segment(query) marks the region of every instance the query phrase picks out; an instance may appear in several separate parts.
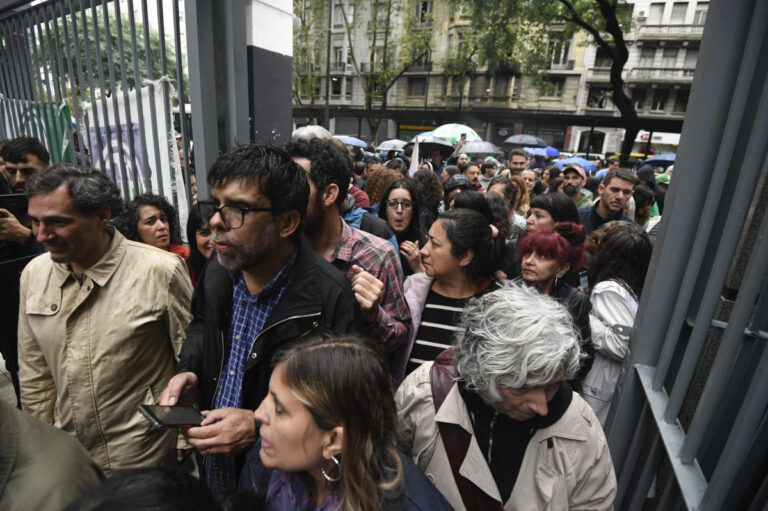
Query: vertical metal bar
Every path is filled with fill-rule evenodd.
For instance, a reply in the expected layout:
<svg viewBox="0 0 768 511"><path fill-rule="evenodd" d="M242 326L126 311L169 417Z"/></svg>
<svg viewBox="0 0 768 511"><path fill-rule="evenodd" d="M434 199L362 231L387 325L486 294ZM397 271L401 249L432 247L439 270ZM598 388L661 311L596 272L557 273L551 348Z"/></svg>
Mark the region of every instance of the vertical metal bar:
<svg viewBox="0 0 768 511"><path fill-rule="evenodd" d="M647 498L648 493L660 462L663 450L658 432L655 433L650 449L645 458L642 471L637 484L633 489L633 493L631 501L627 509L630 511L641 511Z"/></svg>
<svg viewBox="0 0 768 511"><path fill-rule="evenodd" d="M192 204L191 197L189 179L189 137L187 133L186 118L186 100L184 92L184 81L182 61L183 57L181 43L179 12L179 0L173 0L173 21L175 48L176 65L178 85L177 90L179 102L179 115L182 138L182 150L184 157L183 169L184 191L188 198L188 204ZM178 196L179 190L175 178L175 173L171 172L171 177L173 206L178 210L179 206Z"/></svg>
<svg viewBox="0 0 768 511"><path fill-rule="evenodd" d="M759 178L768 145L768 118L764 116L757 116L750 132L750 137L731 202L726 223L728 227L724 229L719 241L716 256L707 283L701 305L697 314L696 322L683 358L679 372L671 392L664 418L668 421L674 421L681 407L694 373L724 284L745 222L744 205L749 204ZM758 108L768 109L768 81L764 81ZM765 8L765 16L768 21L768 4ZM747 325L745 320L742 330ZM749 303L750 310L753 303Z"/></svg>
<svg viewBox="0 0 768 511"><path fill-rule="evenodd" d="M156 78L153 72L153 63L150 46L150 39L148 15L148 4L147 0L142 0L142 18L144 33L144 40L145 62L147 69L147 76L149 83L150 99L149 103L150 109L153 144L155 159L155 165L154 172L157 177L158 191L160 195L164 195L164 189L162 175L162 166L160 156L160 149L157 125L154 121L157 117L157 113L155 93L155 87L153 82ZM155 192L150 185L149 190L153 193ZM165 42L161 40L161 45Z"/></svg>
<svg viewBox="0 0 768 511"><path fill-rule="evenodd" d="M64 133L58 128L60 128L57 118L58 103L63 101L62 89L60 82L61 73L60 72L61 61L58 44L54 45L51 36L50 28L45 6L42 6L38 12L41 16L40 31L45 28L45 41L47 44L47 60L46 67L50 66L51 73L54 83L53 87L48 86L55 94L52 95L46 107L49 113L51 126L56 139L52 141L51 148L58 147L59 151L58 160L63 162ZM53 51L57 52L58 60L54 59ZM45 43L41 48L41 56L42 54L42 48L46 47ZM57 96L57 101L53 98Z"/></svg>
<svg viewBox="0 0 768 511"><path fill-rule="evenodd" d="M169 134L173 128L173 120L170 102L170 96L168 80L168 68L165 39L164 15L162 9L162 4L161 0L157 0L157 9L160 45L161 65L163 80L163 99L164 113L169 131L161 135L165 136L164 146L167 152L173 143L174 145L173 150L176 150L175 145L175 140L168 140ZM169 162L171 185L172 185L171 194L175 193L174 177L173 158ZM159 179L164 178L159 173Z"/></svg>
<svg viewBox="0 0 768 511"><path fill-rule="evenodd" d="M756 300L768 268L768 235L762 235L757 241L745 272L740 289L719 348L690 427L681 451L682 463L691 463L695 457L703 438L726 388L730 384L728 376L744 337L744 331L752 313L752 307ZM768 225L768 208L763 213L762 223L763 233Z"/></svg>
<svg viewBox="0 0 768 511"><path fill-rule="evenodd" d="M69 105L69 99L67 95L67 90L71 90L66 83L62 84L62 81L66 78L60 47L62 46L59 31L59 25L53 5L51 5L51 19L53 23L55 43L54 47L57 55L58 75L58 86L60 103ZM67 135L74 159L74 144L73 131L71 125L71 110L68 117L64 125L64 129ZM50 31L48 27L48 22L46 22L46 30L50 40ZM62 141L62 160L64 155L63 139ZM66 51L70 51L68 47L65 47Z"/></svg>
<svg viewBox="0 0 768 511"><path fill-rule="evenodd" d="M101 129L100 118L95 97L95 90L93 82L93 72L89 70L87 81L88 93L95 126L94 130L96 134L96 147L97 155L100 167L105 174L109 176L104 156L104 151L103 142L101 136ZM77 15L73 4L73 0L69 0L69 8L72 13L73 29L73 37L75 45L75 51L79 85L84 88L86 87L84 80L82 61L80 54L80 49L79 36L77 28ZM83 30L83 47L85 54L86 66L90 66L91 62L88 37L88 25L85 12L86 8L84 4L80 4L80 8L81 22ZM88 132L89 138L88 148L90 149L92 165L96 165L93 156L93 148L90 143L90 132Z"/></svg>
<svg viewBox="0 0 768 511"><path fill-rule="evenodd" d="M656 509L663 510L673 509L677 500L679 499L679 491L677 491L677 481L675 477L672 476L668 477L661 495L657 503Z"/></svg>
<svg viewBox="0 0 768 511"><path fill-rule="evenodd" d="M13 43L12 53L16 58L15 69L18 82L18 87L21 94L18 98L20 100L28 100L34 96L33 87L33 71L31 67L31 53L27 51L26 44L26 29L23 25L22 17L20 15L11 19L9 24L13 37L10 39Z"/></svg>
<svg viewBox="0 0 768 511"><path fill-rule="evenodd" d="M617 493L615 501L619 510L624 501L629 488L630 478L634 471L641 453L641 449L643 445L650 420L650 414L649 405L645 402L642 408L639 419L633 432L630 445L627 454L627 459L632 465L630 469L624 466L624 472L618 481ZM637 377L633 373L632 377Z"/></svg>
<svg viewBox="0 0 768 511"><path fill-rule="evenodd" d="M144 115L143 104L142 84L140 79L138 59L138 51L133 0L128 0L129 21L131 41L132 57L132 62L134 74L134 89L136 96L140 136L141 140L142 158L142 172L145 189L147 193L152 193L152 188L149 174L151 168L148 161L148 153L146 148L147 140Z"/></svg>
<svg viewBox="0 0 768 511"><path fill-rule="evenodd" d="M35 27L35 23L28 11L24 17L29 27L28 36L32 40L26 39L26 43L30 44L34 60L35 70L34 68L35 88L31 101L35 111L39 117L40 110L39 106L40 102L44 100L45 92L45 87L42 82L46 82L45 77L40 77L40 70L43 66L41 61L38 56L38 48L37 37ZM38 138L44 145L49 146L49 142L47 130L44 131L38 117L35 124L38 131Z"/></svg>
<svg viewBox="0 0 768 511"><path fill-rule="evenodd" d="M74 138L78 141L78 145L81 152L85 155L86 145L83 139L79 126L79 122L85 122L86 126L86 133L89 133L89 122L82 110L80 102L81 98L82 77L77 72L77 66L72 59L72 41L69 36L69 30L67 18L71 14L73 18L73 30L75 26L76 15L71 7L69 13L65 14L63 3L59 3L59 11L62 22L62 28L64 39L65 52L67 59L67 71L71 88L73 108L77 124L73 134ZM79 63L79 47L75 50L77 62ZM75 148L73 145L73 157ZM75 156L75 162L78 163L77 159ZM83 166L88 162L84 161ZM77 37L76 31L74 36Z"/></svg>
<svg viewBox="0 0 768 511"><path fill-rule="evenodd" d="M115 166L115 162L114 153L112 145L112 129L110 121L110 115L105 94L106 90L104 79L103 64L99 41L98 16L98 12L96 0L91 0L91 29L93 30L94 40L95 60L92 64L97 70L97 74L101 100L100 101L104 118L104 124L106 135L106 146L109 159L108 165L109 170L112 174L111 178L117 182L119 170ZM86 35L85 44L87 60L90 62L90 56L88 56L89 43ZM119 118L115 122L119 133ZM83 24L86 23L85 15L83 10ZM95 93L95 88L91 85L91 93ZM124 184L123 193L126 193L127 185ZM103 171L107 172L107 167L105 166ZM92 75L89 71L89 77Z"/></svg>
<svg viewBox="0 0 768 511"><path fill-rule="evenodd" d="M760 422L768 405L768 350L764 350L750 386L748 390L729 436L728 440L702 500L701 509L722 509L729 490L738 474L742 463L746 457Z"/></svg>
<svg viewBox="0 0 768 511"><path fill-rule="evenodd" d="M324 115L324 127L330 131L329 97L330 89L330 66L331 44L332 14L333 0L328 0L328 19L327 28L326 69L325 92ZM375 19L374 23L378 21ZM374 40L376 35L374 33Z"/></svg>
<svg viewBox="0 0 768 511"><path fill-rule="evenodd" d="M710 175L700 175L695 179L710 181L701 211L682 212L685 216L694 215L697 225L692 245L685 252L684 274L668 325L653 384L654 391L660 389L665 379L674 355L679 329L683 324L707 250L716 216L722 214L719 207L733 158L751 89L760 54L761 40L755 46L732 36L725 45L720 38L712 49L718 52L717 74L711 69L701 67L711 63L706 59L698 63L694 86L695 98L706 97L710 106L687 116L688 126L698 126L701 121L713 127L705 130L706 142L701 136L695 137L695 130L684 129L684 135L690 132L692 141L699 145L687 160L683 153L684 169L690 164L691 171L700 171L702 167L713 170ZM743 33L743 27L756 13L745 3L735 3L728 8L727 22L715 25L713 16L707 25L712 29L703 33L702 48L706 49L713 42L716 35ZM717 119L711 118L713 112L711 98L718 98ZM722 3L710 2L710 12L714 13L721 9ZM696 194L695 186L689 186L685 191L687 196ZM701 151L700 147L713 142L710 151ZM728 79L714 80L715 76L736 77L735 81ZM751 43L754 37L751 30L745 37ZM669 193L676 194L679 188L673 187ZM691 336L692 340L701 334L694 332ZM706 121L702 118L705 113L709 115ZM710 154L716 147L717 153ZM704 163L714 161L714 165Z"/></svg>
<svg viewBox="0 0 768 511"><path fill-rule="evenodd" d="M13 55L15 46L12 42L12 37L7 34L12 33L12 28L9 23L0 25L2 29L2 37L7 41L7 51L5 52L7 66L3 66L3 71L7 76L12 96L11 98L7 98L8 104L8 108L11 110L10 115L12 122L11 126L14 131L14 138L19 136L21 132L20 128L21 124L21 112L16 99L23 97L18 80L17 74L11 70L20 68L14 68Z"/></svg>
<svg viewBox="0 0 768 511"><path fill-rule="evenodd" d="M130 109L129 90L126 71L125 68L128 64L125 55L122 28L122 16L120 8L120 0L113 2L115 14L115 20L117 35L118 49L120 57L120 71L122 86L123 103L127 128L130 162L129 170L135 196L140 194L138 174L142 170L137 168L136 163L135 141L133 131L132 115ZM118 88L114 87L115 91Z"/></svg>
<svg viewBox="0 0 768 511"><path fill-rule="evenodd" d="M124 144L122 130L122 121L119 110L119 104L116 92L117 90L117 85L112 52L111 37L112 37L109 17L108 4L109 0L102 0L101 4L103 17L105 38L106 46L105 51L107 56L107 60L110 84L110 89L115 119L115 124L118 146L118 161L121 174L121 179L123 186L123 194L126 198L130 197L130 191L128 181L128 171L125 166L124 149Z"/></svg>

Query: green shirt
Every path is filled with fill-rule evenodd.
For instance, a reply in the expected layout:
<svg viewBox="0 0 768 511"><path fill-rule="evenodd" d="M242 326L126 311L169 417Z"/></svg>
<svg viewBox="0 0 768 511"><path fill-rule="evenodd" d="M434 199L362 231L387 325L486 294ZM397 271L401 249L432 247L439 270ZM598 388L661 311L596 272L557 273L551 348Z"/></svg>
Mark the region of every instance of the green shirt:
<svg viewBox="0 0 768 511"><path fill-rule="evenodd" d="M575 203L577 209L584 207L589 207L593 206L593 201L589 199L587 195L583 193L580 192L580 194L579 198Z"/></svg>

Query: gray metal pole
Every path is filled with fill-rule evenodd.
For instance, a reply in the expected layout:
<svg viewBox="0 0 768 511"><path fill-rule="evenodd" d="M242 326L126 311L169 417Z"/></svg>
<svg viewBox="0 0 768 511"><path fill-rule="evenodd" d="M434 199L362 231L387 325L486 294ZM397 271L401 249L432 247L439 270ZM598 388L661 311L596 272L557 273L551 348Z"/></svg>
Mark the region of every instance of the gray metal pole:
<svg viewBox="0 0 768 511"><path fill-rule="evenodd" d="M327 35L326 62L326 88L325 93L324 116L324 127L330 131L329 97L330 91L330 68L331 46L331 39L332 17L333 10L332 9L333 0L328 0L328 12Z"/></svg>

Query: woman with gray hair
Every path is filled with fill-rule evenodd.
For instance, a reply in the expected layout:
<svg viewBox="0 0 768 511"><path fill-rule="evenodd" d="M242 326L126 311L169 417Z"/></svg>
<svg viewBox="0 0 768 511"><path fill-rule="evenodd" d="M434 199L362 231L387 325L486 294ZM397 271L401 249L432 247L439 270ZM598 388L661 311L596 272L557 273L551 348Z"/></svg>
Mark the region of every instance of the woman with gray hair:
<svg viewBox="0 0 768 511"><path fill-rule="evenodd" d="M591 408L566 382L578 372L580 354L578 338L569 312L552 298L527 288L508 288L491 292L472 301L464 310L452 348L445 351L433 362L427 362L407 377L396 393L398 412L398 445L427 475L456 510L582 509L610 509L616 494L616 478L603 431Z"/></svg>

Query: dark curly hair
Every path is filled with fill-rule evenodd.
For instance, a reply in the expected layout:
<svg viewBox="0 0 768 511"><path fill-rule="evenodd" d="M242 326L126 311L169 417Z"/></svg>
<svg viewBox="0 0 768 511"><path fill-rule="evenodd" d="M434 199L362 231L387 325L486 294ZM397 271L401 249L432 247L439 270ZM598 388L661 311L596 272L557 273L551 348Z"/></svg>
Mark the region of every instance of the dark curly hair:
<svg viewBox="0 0 768 511"><path fill-rule="evenodd" d="M193 271L195 275L199 275L207 260L198 248L196 240L197 231L202 228L210 228L209 223L206 219L210 219L213 215L213 205L209 203L203 202L195 205L190 209L186 228L187 238L189 242L190 255L187 261L189 268Z"/></svg>
<svg viewBox="0 0 768 511"><path fill-rule="evenodd" d="M168 221L171 241L172 244L182 244L179 216L177 211L167 200L164 196L149 194L144 194L138 196L126 204L123 214L116 218L114 222L115 227L128 239L134 241L143 242L140 238L138 231L138 226L140 219L139 210L141 206L151 206L155 207L164 213Z"/></svg>
<svg viewBox="0 0 768 511"><path fill-rule="evenodd" d="M631 223L622 221L614 221L605 224L591 234L600 232L592 263L589 269L589 278L590 288L594 288L597 283L607 280L615 280L632 294L638 301L641 295L652 252L652 246L648 237L642 229Z"/></svg>
<svg viewBox="0 0 768 511"><path fill-rule="evenodd" d="M443 193L442 186L436 173L432 171L421 169L414 173L413 178L417 180L421 185L423 194L424 206L436 213L441 201L443 197Z"/></svg>
<svg viewBox="0 0 768 511"><path fill-rule="evenodd" d="M512 224L510 219L508 206L506 200L499 194L495 192L488 192L484 195L490 208L490 212L493 219L493 224L499 229L499 236L506 240L512 236Z"/></svg>
<svg viewBox="0 0 768 511"><path fill-rule="evenodd" d="M87 216L92 215L104 207L109 207L111 212L111 218L115 218L120 215L123 208L123 202L118 187L99 170L79 167L71 164L59 163L51 166L41 172L35 173L26 184L25 191L27 199L39 194L47 194L66 184L70 197L78 211Z"/></svg>
<svg viewBox="0 0 768 511"><path fill-rule="evenodd" d="M285 149L292 158L307 158L310 162L309 178L321 194L329 184L336 184L339 190L336 200L337 207L341 210L346 199L347 192L352 174L353 162L348 151L344 146L333 139L324 139L315 138L308 141L302 140L286 144Z"/></svg>

